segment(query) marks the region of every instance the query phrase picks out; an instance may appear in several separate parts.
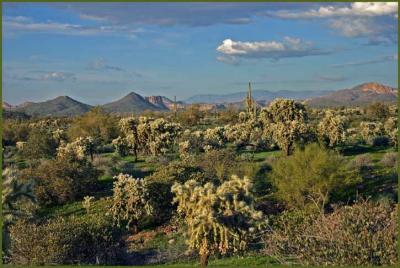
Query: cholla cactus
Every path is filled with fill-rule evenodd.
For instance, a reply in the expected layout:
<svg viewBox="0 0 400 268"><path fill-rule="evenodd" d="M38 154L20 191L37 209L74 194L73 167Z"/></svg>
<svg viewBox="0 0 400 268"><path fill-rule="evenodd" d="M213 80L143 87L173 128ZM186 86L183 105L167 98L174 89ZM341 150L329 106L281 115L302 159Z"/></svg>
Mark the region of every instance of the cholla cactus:
<svg viewBox="0 0 400 268"><path fill-rule="evenodd" d="M252 145L256 147L256 148L266 143L266 142L263 136L263 130L262 125L259 120L253 119L246 121L247 122L231 125L226 125L224 128L224 135L226 140L233 143L238 147L241 147L247 145Z"/></svg>
<svg viewBox="0 0 400 268"><path fill-rule="evenodd" d="M90 211L91 205L95 198L92 196L85 196L83 202L82 200L82 205L86 210L87 213L91 212Z"/></svg>
<svg viewBox="0 0 400 268"><path fill-rule="evenodd" d="M122 224L126 224L126 229L133 228L133 232L137 232L138 223L140 219L147 215L151 215L153 211L153 206L151 203L150 195L146 179L137 179L132 177L132 176L120 173L119 175L114 177L116 180L113 187L113 203L110 212L113 217L115 223L119 226Z"/></svg>
<svg viewBox="0 0 400 268"><path fill-rule="evenodd" d="M84 138L80 137L71 143L68 143L59 147L57 150L57 157L60 158L64 158L72 160L84 160L86 155L91 155L92 159L93 157L94 145L93 137L88 137Z"/></svg>
<svg viewBox="0 0 400 268"><path fill-rule="evenodd" d="M24 148L26 144L26 142L25 142L20 141L16 142L16 147L18 151L22 151Z"/></svg>
<svg viewBox="0 0 400 268"><path fill-rule="evenodd" d="M360 125L360 133L365 142L369 144L372 144L372 142L375 137L383 135L384 131L383 124L379 122L361 122Z"/></svg>
<svg viewBox="0 0 400 268"><path fill-rule="evenodd" d="M307 129L307 125L302 121L293 120L293 121L280 122L276 123L270 124L270 128L269 130L272 135L273 140L285 154L285 155L289 155L291 152L295 143L297 142L301 142L302 138L306 136L308 132Z"/></svg>
<svg viewBox="0 0 400 268"><path fill-rule="evenodd" d="M254 209L254 197L252 193L252 181L246 177L240 178L234 174L230 180L226 181L219 186L208 183L202 186L194 180L190 180L183 184L176 183L172 186L171 190L175 195L173 202L178 203L177 212L185 215L185 219L188 226L188 238L187 242L190 248L198 251L200 255L201 265L207 265L209 255L218 252L222 254L244 250L252 238L255 231L260 226L262 218L262 213Z"/></svg>
<svg viewBox="0 0 400 268"><path fill-rule="evenodd" d="M116 153L123 157L127 155L128 155L129 151L129 145L126 138L123 138L119 136L119 137L113 140L112 143L115 148Z"/></svg>
<svg viewBox="0 0 400 268"><path fill-rule="evenodd" d="M308 115L304 105L300 103L293 100L288 99L284 99L278 98L271 102L267 108L262 109L260 116L261 120L265 123L265 122L270 123L274 123L290 121L296 120L299 121L307 121Z"/></svg>
<svg viewBox="0 0 400 268"><path fill-rule="evenodd" d="M65 130L63 129L57 128L56 130L52 131L52 134L55 141L57 141L57 144L61 144L61 143L66 141L67 139L67 135Z"/></svg>
<svg viewBox="0 0 400 268"><path fill-rule="evenodd" d="M211 128L206 130L204 133L204 149L205 147L214 149L221 148L224 146L226 139L225 141L224 131L224 127L214 127L216 128Z"/></svg>
<svg viewBox="0 0 400 268"><path fill-rule="evenodd" d="M303 141L308 133L307 126L308 115L304 105L293 100L285 99L276 99L266 108L263 109L260 114L260 119L264 126L264 134L265 140L271 140L279 146L284 151L286 155L290 154L294 144L297 142Z"/></svg>
<svg viewBox="0 0 400 268"><path fill-rule="evenodd" d="M156 119L145 117L141 117L137 119L130 117L121 119L119 125L124 136L115 142L116 145L127 145L130 152L133 152L136 158L139 150L146 154L158 155L166 153L170 149L181 132L181 126L176 123L171 123L162 118ZM125 142L121 140L125 138Z"/></svg>
<svg viewBox="0 0 400 268"><path fill-rule="evenodd" d="M385 123L384 124L385 133L388 135L391 141L392 145L394 145L396 148L398 144L398 132L397 121L397 117L389 117Z"/></svg>
<svg viewBox="0 0 400 268"><path fill-rule="evenodd" d="M325 117L322 120L318 125L318 134L321 140L325 141L330 147L336 146L344 142L346 138L345 133L346 135L347 121L346 116L334 115L333 111L329 110L325 113Z"/></svg>

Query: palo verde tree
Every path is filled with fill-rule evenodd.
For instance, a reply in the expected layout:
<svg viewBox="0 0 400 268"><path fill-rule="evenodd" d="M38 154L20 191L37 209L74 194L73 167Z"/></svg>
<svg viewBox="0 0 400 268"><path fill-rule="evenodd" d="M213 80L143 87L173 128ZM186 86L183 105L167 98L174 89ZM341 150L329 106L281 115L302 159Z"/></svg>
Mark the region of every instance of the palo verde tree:
<svg viewBox="0 0 400 268"><path fill-rule="evenodd" d="M206 267L210 255L217 252L224 254L245 249L262 220L262 213L254 209L254 197L252 191L252 182L246 177L240 178L234 174L230 180L223 182L219 187L211 183L207 183L203 186L194 180L189 180L185 184L175 183L170 190L175 194L174 202L178 204L177 211L184 215L188 228L188 238L187 242L190 248L198 251L200 256L200 264Z"/></svg>
<svg viewBox="0 0 400 268"><path fill-rule="evenodd" d="M287 207L303 209L310 205L318 207L321 211L328 202L330 195L333 191L337 190L344 186L352 185L360 180L358 176L345 168L345 159L336 152L324 149L317 144L309 144L302 150L296 150L293 155L280 158L272 164L272 172L270 175L271 181L276 191L276 196L287 204Z"/></svg>
<svg viewBox="0 0 400 268"><path fill-rule="evenodd" d="M304 105L293 100L285 99L276 99L266 108L261 111L260 118L264 126L264 135L266 140L272 137L273 141L284 151L285 155L289 155L291 152L295 143L303 142L307 136L307 125L308 117L306 109Z"/></svg>

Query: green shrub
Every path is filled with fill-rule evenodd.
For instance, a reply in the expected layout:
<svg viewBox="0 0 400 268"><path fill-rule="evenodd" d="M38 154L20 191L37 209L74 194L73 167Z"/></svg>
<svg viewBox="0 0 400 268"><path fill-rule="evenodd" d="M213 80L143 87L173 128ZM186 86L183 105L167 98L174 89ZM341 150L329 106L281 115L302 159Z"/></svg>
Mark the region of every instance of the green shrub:
<svg viewBox="0 0 400 268"><path fill-rule="evenodd" d="M59 265L64 264L68 265L75 264L119 264L121 260L121 235L120 231L112 226L109 219L103 219L98 217L84 220L72 217L70 218L55 218L42 223L34 223L26 221L19 221L14 225L10 227L11 244L10 257L12 265Z"/></svg>
<svg viewBox="0 0 400 268"><path fill-rule="evenodd" d="M397 226L396 222L397 216L397 206L380 203L367 202L363 201L351 206L338 207L330 214L306 214L302 212L285 212L273 221L272 231L265 235L265 254L275 257L283 263L293 263L310 266L335 265L353 265L357 266L372 265L394 265L397 261Z"/></svg>
<svg viewBox="0 0 400 268"><path fill-rule="evenodd" d="M163 221L169 219L173 211L173 207L172 202L173 196L171 192L171 186L176 182L183 183L188 180L193 179L203 184L206 180L203 174L199 168L186 165L180 162L172 162L167 165L157 168L155 172L151 175L145 178L149 184L149 191L157 212L153 214L155 214L155 220L159 221Z"/></svg>
<svg viewBox="0 0 400 268"><path fill-rule="evenodd" d="M22 179L27 180L31 179L35 182L34 191L40 205L44 205L65 204L65 203L78 200L91 193L97 187L97 179L100 174L98 170L94 168L92 164L85 159L78 161L67 161L61 158L42 162L38 167L24 170L21 175Z"/></svg>
<svg viewBox="0 0 400 268"><path fill-rule="evenodd" d="M294 207L303 209L309 205L316 205L321 209L328 203L330 195L333 191L338 190L342 187L350 185L359 180L354 173L347 170L344 167L345 160L337 153L333 151L323 149L316 144L312 144L305 147L304 150L296 150L292 156L282 157L272 163L272 173L270 176L271 181L276 190L276 196L280 199L286 202L289 207Z"/></svg>
<svg viewBox="0 0 400 268"><path fill-rule="evenodd" d="M57 147L57 143L53 136L45 130L39 128L35 128L30 132L29 137L26 143L23 148L22 153L27 159L35 160L41 158L50 158L55 156Z"/></svg>

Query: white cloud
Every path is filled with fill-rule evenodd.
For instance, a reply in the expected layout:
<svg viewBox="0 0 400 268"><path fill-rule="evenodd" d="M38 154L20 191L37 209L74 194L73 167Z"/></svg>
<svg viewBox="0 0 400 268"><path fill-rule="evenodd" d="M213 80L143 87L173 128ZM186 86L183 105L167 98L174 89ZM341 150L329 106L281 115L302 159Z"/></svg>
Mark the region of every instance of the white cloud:
<svg viewBox="0 0 400 268"><path fill-rule="evenodd" d="M307 11L301 12L294 12L282 10L275 13L273 15L281 18L292 19L298 19L321 18L335 17L346 16L360 16L371 17L389 15L396 15L398 8L398 2L356 2L347 7L329 6L323 6L316 9L312 9Z"/></svg>
<svg viewBox="0 0 400 268"><path fill-rule="evenodd" d="M99 58L93 61L89 64L89 69L96 70L109 70L120 71L124 71L124 69L120 67L107 64L106 60L103 58Z"/></svg>
<svg viewBox="0 0 400 268"><path fill-rule="evenodd" d="M3 30L6 32L15 34L20 33L47 33L69 35L80 35L84 36L99 35L117 35L131 37L135 37L135 33L136 34L144 31L141 29L133 28L133 27L114 25L104 25L88 26L77 24L63 23L51 21L41 22L36 22L29 18L19 16L15 17L3 17Z"/></svg>
<svg viewBox="0 0 400 268"><path fill-rule="evenodd" d="M330 26L331 28L336 30L343 35L347 37L355 37L366 36L378 33L379 32L379 28L375 25L368 19L364 18L342 18L338 19L335 19L331 21Z"/></svg>
<svg viewBox="0 0 400 268"><path fill-rule="evenodd" d="M73 73L61 72L51 72L43 75L40 80L58 81L62 81L71 80L73 81L77 79Z"/></svg>
<svg viewBox="0 0 400 268"><path fill-rule="evenodd" d="M7 73L6 75L7 79L22 81L55 81L59 82L70 81L76 81L76 77L74 73L55 71L50 72L38 71L30 71L32 72L18 73Z"/></svg>
<svg viewBox="0 0 400 268"><path fill-rule="evenodd" d="M224 55L216 59L226 63L235 62L238 57L247 58L269 58L277 60L281 58L290 57L302 57L306 56L327 54L331 52L321 50L314 47L311 42L308 42L297 38L285 37L283 41L277 41L273 40L269 41L261 41L249 42L235 41L230 39L226 39L217 47L217 51Z"/></svg>

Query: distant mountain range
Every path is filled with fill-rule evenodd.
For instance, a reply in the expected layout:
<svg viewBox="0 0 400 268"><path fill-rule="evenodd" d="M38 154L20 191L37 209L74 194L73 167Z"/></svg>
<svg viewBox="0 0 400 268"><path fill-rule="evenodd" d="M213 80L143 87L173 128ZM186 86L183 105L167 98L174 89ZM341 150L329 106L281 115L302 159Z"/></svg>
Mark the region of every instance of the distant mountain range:
<svg viewBox="0 0 400 268"><path fill-rule="evenodd" d="M259 90L253 91L253 96L259 105L263 106L266 105L275 98L288 98L302 100L311 106L316 107L355 106L362 106L377 101L391 103L395 103L397 99L398 90L394 88L376 83L372 82L359 85L353 88L334 91L280 91L274 92ZM3 102L3 109L9 115L13 113L23 114L30 116L71 116L80 115L90 110L93 106L78 101L66 96L60 96L54 99L42 102L26 102L16 106ZM175 102L163 96L152 96L144 97L136 93L132 92L118 100L101 106L105 111L113 113L140 113L146 110L155 111L165 111L172 110ZM247 93L245 92L238 92L238 93L219 95L197 95L190 98L183 102L179 100L176 104L177 108L181 109L193 103L199 103L202 110L221 109L231 104L239 108L243 108L243 101Z"/></svg>
<svg viewBox="0 0 400 268"><path fill-rule="evenodd" d="M85 113L93 107L91 105L85 104L75 100L67 96L60 96L54 99L42 102L35 103L31 102L26 102L11 109L12 110L34 116L72 116Z"/></svg>
<svg viewBox="0 0 400 268"><path fill-rule="evenodd" d="M312 98L306 101L310 106L319 107L326 107L349 106L363 106L369 104L373 102L396 103L397 102L398 90L394 88L373 82L372 82L359 85L350 89L344 89L333 92L327 95L318 97Z"/></svg>
<svg viewBox="0 0 400 268"><path fill-rule="evenodd" d="M305 99L313 97L322 96L330 93L334 91L292 91L286 90L276 91L258 90L254 90L252 93L253 98L258 102L264 103L269 102L277 98ZM243 92L239 92L227 94L220 94L222 95L214 94L208 94L210 95L202 94L193 96L185 100L185 103L222 103L233 103L242 102L248 93L244 91Z"/></svg>

